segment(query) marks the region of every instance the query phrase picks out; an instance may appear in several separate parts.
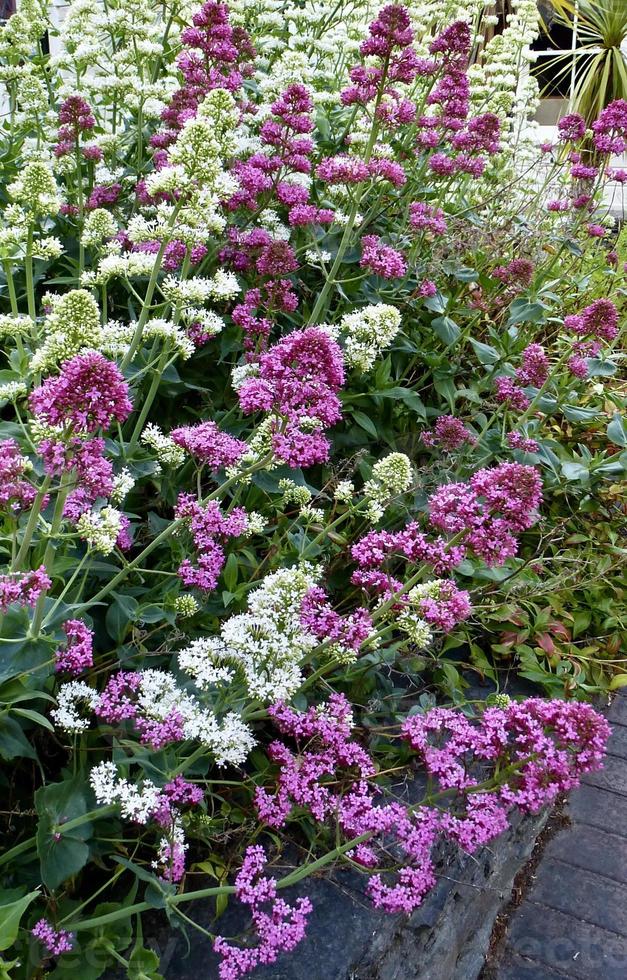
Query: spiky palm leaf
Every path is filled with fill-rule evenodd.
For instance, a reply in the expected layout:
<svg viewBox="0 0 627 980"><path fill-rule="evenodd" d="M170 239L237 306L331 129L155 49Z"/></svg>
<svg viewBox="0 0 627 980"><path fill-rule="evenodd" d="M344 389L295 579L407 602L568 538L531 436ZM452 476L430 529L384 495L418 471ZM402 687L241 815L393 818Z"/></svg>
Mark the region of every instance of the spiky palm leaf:
<svg viewBox="0 0 627 980"><path fill-rule="evenodd" d="M576 22L577 36L577 48L574 89L572 95L572 108L582 114L589 123L596 118L601 110L614 99L627 99L627 58L621 47L627 39L627 0L564 0L551 0L558 21L571 29ZM558 64L557 80L571 72L573 55L564 54L555 59Z"/></svg>

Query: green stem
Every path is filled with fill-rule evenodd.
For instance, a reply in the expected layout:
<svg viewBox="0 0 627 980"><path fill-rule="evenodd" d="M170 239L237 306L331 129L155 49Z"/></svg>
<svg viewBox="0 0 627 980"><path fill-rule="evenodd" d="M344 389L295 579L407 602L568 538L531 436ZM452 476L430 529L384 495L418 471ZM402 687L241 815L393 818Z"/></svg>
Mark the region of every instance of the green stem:
<svg viewBox="0 0 627 980"><path fill-rule="evenodd" d="M36 497L32 505L22 541L18 552L12 567L13 571L19 570L27 554L39 518L43 500L50 488L52 481L51 476L46 476Z"/></svg>
<svg viewBox="0 0 627 980"><path fill-rule="evenodd" d="M70 483L60 488L58 493L42 564L46 568L50 567L57 545L57 538L63 519L64 506L70 489ZM40 633L44 612L46 593L42 592L39 596L35 609L33 620L29 634L31 638L37 638Z"/></svg>
<svg viewBox="0 0 627 980"><path fill-rule="evenodd" d="M127 450L128 454L132 456L136 449L147 418L159 388L168 355L167 345L164 347L156 366L150 387L143 401L142 408L138 418Z"/></svg>
<svg viewBox="0 0 627 980"><path fill-rule="evenodd" d="M161 243L160 248L157 254L143 302L143 307L135 329L134 334L128 349L120 365L123 372L131 362L136 352L142 337L143 330L149 318L151 305L166 248L169 242L169 234L166 233ZM182 200L175 207L169 219L166 231L171 232L182 205Z"/></svg>

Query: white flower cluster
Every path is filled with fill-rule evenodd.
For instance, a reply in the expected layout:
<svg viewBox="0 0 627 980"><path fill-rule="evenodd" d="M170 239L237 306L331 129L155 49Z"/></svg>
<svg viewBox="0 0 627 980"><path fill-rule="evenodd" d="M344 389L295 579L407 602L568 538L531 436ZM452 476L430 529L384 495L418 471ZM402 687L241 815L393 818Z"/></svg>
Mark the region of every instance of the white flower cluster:
<svg viewBox="0 0 627 980"><path fill-rule="evenodd" d="M161 290L165 299L171 303L183 306L201 304L210 299L216 301L229 301L235 298L241 290L240 286L236 277L233 273L218 269L213 278L193 277L185 280L181 280L172 275L166 276L161 286Z"/></svg>
<svg viewBox="0 0 627 980"><path fill-rule="evenodd" d="M145 326L142 335L144 339L150 339L157 338L178 352L182 360L186 360L191 357L195 349L194 345L181 327L171 321L163 319L155 318L148 321ZM133 330L135 326L133 323Z"/></svg>
<svg viewBox="0 0 627 980"><path fill-rule="evenodd" d="M16 315L4 314L0 316L0 337L4 337L13 338L26 336L33 329L33 321L27 315Z"/></svg>
<svg viewBox="0 0 627 980"><path fill-rule="evenodd" d="M278 488L283 494L281 502L281 506L286 506L290 504L295 504L302 507L308 504L312 498L311 492L307 487L296 484L290 479L284 478L279 481Z"/></svg>
<svg viewBox="0 0 627 980"><path fill-rule="evenodd" d="M269 703L288 698L295 693L302 682L301 668L306 657L318 644L318 639L305 630L300 621L301 604L306 592L316 585L319 577L310 564L295 568L281 569L267 576L262 583L249 597L247 611L231 617L224 622L219 637L196 641L177 655L181 669L190 674L201 687L230 680L224 668L237 668L244 678L250 697Z"/></svg>
<svg viewBox="0 0 627 980"><path fill-rule="evenodd" d="M188 618L196 614L199 610L199 604L195 597L188 593L183 593L175 597L173 604L173 608L176 615L182 618Z"/></svg>
<svg viewBox="0 0 627 980"><path fill-rule="evenodd" d="M79 536L86 541L88 547L105 555L109 555L114 549L119 535L123 525L121 512L112 506L105 506L99 511L86 512L80 516L76 525Z"/></svg>
<svg viewBox="0 0 627 980"><path fill-rule="evenodd" d="M84 272L81 277L81 285L89 287L106 285L110 280L118 278L127 279L150 276L155 264L155 256L149 253L141 252L130 252L124 255L120 254L120 246L117 242L100 260L95 269Z"/></svg>
<svg viewBox="0 0 627 980"><path fill-rule="evenodd" d="M26 395L28 389L26 383L15 381L11 381L0 385L0 401L10 401L12 402Z"/></svg>
<svg viewBox="0 0 627 980"><path fill-rule="evenodd" d="M81 239L83 246L100 247L106 240L114 238L117 232L117 226L113 217L110 212L103 208L97 208L87 214L84 222L83 233Z"/></svg>
<svg viewBox="0 0 627 980"><path fill-rule="evenodd" d="M44 321L44 343L34 354L31 364L32 370L39 371L53 367L66 360L85 349L94 349L98 347L101 330L98 304L90 293L83 289L77 289L60 295L48 294L44 297L44 305L50 309Z"/></svg>
<svg viewBox="0 0 627 980"><path fill-rule="evenodd" d="M104 761L92 768L89 775L89 781L97 802L102 805L118 804L123 817L136 823L144 825L148 823L158 806L160 791L156 785L149 779L144 779L141 786L137 785L118 775L118 770L115 763Z"/></svg>
<svg viewBox="0 0 627 980"><path fill-rule="evenodd" d="M111 494L111 500L115 503L121 503L135 485L135 480L132 476L128 468L124 467L114 478L113 487Z"/></svg>
<svg viewBox="0 0 627 980"><path fill-rule="evenodd" d="M35 217L39 218L56 215L60 207L60 202L54 177L48 166L42 161L32 161L25 166L15 181L7 186L7 191L10 197L16 202L33 213Z"/></svg>
<svg viewBox="0 0 627 980"><path fill-rule="evenodd" d="M230 711L220 718L210 709L201 704L198 699L179 687L174 676L166 671L149 669L140 672L141 681L137 693L137 717L159 724L173 717L180 722L184 738L200 742L213 754L218 765L238 765L243 763L254 746L255 740L251 731L236 712ZM97 691L82 682L72 681L60 686L57 696L57 708L53 710L52 715L58 726L69 732L79 732L87 729L89 721L84 708L92 712L100 705L101 699ZM115 791L104 779L101 787L110 786L109 794Z"/></svg>
<svg viewBox="0 0 627 980"><path fill-rule="evenodd" d="M395 307L385 304L372 304L344 316L339 323L339 333L343 342L345 362L347 366L365 372L370 370L381 353L390 346L399 330L401 322L401 315Z"/></svg>
<svg viewBox="0 0 627 980"><path fill-rule="evenodd" d="M66 731L76 733L86 730L89 724L89 719L85 715L83 710L87 707L92 713L100 702L100 697L97 691L84 682L73 680L61 685L57 693L57 707L51 711L51 715L57 725Z"/></svg>
<svg viewBox="0 0 627 980"><path fill-rule="evenodd" d="M385 505L395 496L403 493L411 486L412 474L410 459L404 454L400 453L392 453L377 462L373 467L371 479L364 484L364 495L368 502L368 519L373 523L378 523L384 513Z"/></svg>
<svg viewBox="0 0 627 980"><path fill-rule="evenodd" d="M144 429L141 436L141 442L150 447L155 452L158 462L171 467L177 467L182 465L185 460L185 451L175 443L171 438L163 433L159 426L153 423L149 423Z"/></svg>
<svg viewBox="0 0 627 980"><path fill-rule="evenodd" d="M100 329L99 338L97 344L97 349L107 356L113 358L122 358L127 353L133 337L135 329L135 322L125 323L115 320L110 320Z"/></svg>

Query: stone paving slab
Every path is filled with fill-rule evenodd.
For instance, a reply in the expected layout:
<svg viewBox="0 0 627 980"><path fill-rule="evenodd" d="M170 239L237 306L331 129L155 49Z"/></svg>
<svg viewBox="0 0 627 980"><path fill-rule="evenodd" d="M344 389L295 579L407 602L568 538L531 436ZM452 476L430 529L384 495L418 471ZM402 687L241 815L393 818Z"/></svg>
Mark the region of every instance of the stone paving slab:
<svg viewBox="0 0 627 980"><path fill-rule="evenodd" d="M527 895L529 900L573 916L580 920L627 937L627 905L625 901L625 886L610 879L568 864L545 857L541 863L532 886Z"/></svg>
<svg viewBox="0 0 627 980"><path fill-rule="evenodd" d="M524 898L511 917L498 963L490 975L499 980L627 980L627 692L621 692L610 706L607 716L613 727L604 769L585 778L581 787L572 794L566 810L571 822L548 842Z"/></svg>
<svg viewBox="0 0 627 980"><path fill-rule="evenodd" d="M570 817L575 823L592 826L619 836L627 837L627 798L610 791L605 791L590 785L584 784L572 793L569 799L568 812Z"/></svg>
<svg viewBox="0 0 627 980"><path fill-rule="evenodd" d="M627 943L623 937L549 908L525 901L512 922L509 937L510 946L521 957L531 959L577 980L624 980L627 976Z"/></svg>

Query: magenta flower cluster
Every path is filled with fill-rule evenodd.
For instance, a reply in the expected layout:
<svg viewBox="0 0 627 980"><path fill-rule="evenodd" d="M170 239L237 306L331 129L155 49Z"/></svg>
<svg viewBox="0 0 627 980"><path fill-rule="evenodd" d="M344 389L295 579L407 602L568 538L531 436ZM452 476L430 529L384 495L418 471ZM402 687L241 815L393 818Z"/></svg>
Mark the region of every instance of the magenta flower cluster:
<svg viewBox="0 0 627 980"><path fill-rule="evenodd" d="M206 421L195 425L176 428L170 433L172 440L197 460L202 465L207 465L214 471L235 465L246 449L246 443L226 433L222 432L214 422Z"/></svg>
<svg viewBox="0 0 627 980"><path fill-rule="evenodd" d="M476 445L477 440L473 433L468 430L460 419L450 416L440 416L436 421L432 431L423 433L421 437L424 444L430 447L438 447L448 452L454 452L458 450L465 444L472 446Z"/></svg>
<svg viewBox="0 0 627 980"><path fill-rule="evenodd" d="M429 499L430 522L437 529L460 537L464 545L491 566L499 565L518 552L517 536L535 523L542 498L542 484L538 471L534 467L517 463L502 463L495 467L477 470L468 483L449 483L439 488Z"/></svg>
<svg viewBox="0 0 627 980"><path fill-rule="evenodd" d="M47 920L42 918L35 925L31 931L32 936L43 945L50 956L59 956L72 950L74 936L66 930L55 930Z"/></svg>
<svg viewBox="0 0 627 980"><path fill-rule="evenodd" d="M341 415L338 393L344 381L343 355L338 345L324 330L316 327L291 332L261 356L258 363L258 374L245 380L238 393L241 408L247 414L259 411L272 412L276 420L273 427L272 445L275 455L290 467L307 466L326 461L329 454L329 442L323 430L338 421Z"/></svg>
<svg viewBox="0 0 627 980"><path fill-rule="evenodd" d="M70 619L65 622L63 627L66 637L66 645L55 652L55 670L76 676L93 665L93 632L82 620Z"/></svg>
<svg viewBox="0 0 627 980"><path fill-rule="evenodd" d="M36 490L24 476L28 469L28 461L20 452L18 444L12 439L1 439L0 444L0 507L14 515L32 506L37 494Z"/></svg>
<svg viewBox="0 0 627 980"><path fill-rule="evenodd" d="M312 910L311 902L306 898L299 898L294 906L277 897L277 881L262 874L266 864L266 857L263 847L255 845L248 847L235 883L236 893L238 900L250 908L253 925L258 937L258 944L253 947L236 947L218 935L214 942L214 949L221 957L219 972L220 980L235 980L262 965L270 965L275 963L280 953L291 951L304 938L308 917ZM268 912L263 908L271 903Z"/></svg>
<svg viewBox="0 0 627 980"><path fill-rule="evenodd" d="M211 501L203 506L190 494L179 495L175 516L186 521L198 554L195 566L187 557L178 568L178 574L186 586L195 587L206 593L215 589L226 559L223 545L228 538L241 536L246 530L248 526L246 512L241 508L235 507L226 515L222 513L219 502Z"/></svg>
<svg viewBox="0 0 627 980"><path fill-rule="evenodd" d="M346 616L341 616L331 606L326 592L321 587L314 587L307 592L301 604L300 621L307 630L321 640L337 643L343 648L357 652L372 631L373 626L370 614L365 608L360 608Z"/></svg>
<svg viewBox="0 0 627 980"><path fill-rule="evenodd" d="M132 411L132 405L128 395L128 387L118 367L98 352L90 351L71 358L62 365L59 376L47 379L31 393L30 404L33 413L50 425L70 425L75 433L91 433L100 428L107 429L114 419L122 423Z"/></svg>
<svg viewBox="0 0 627 980"><path fill-rule="evenodd" d="M6 612L11 604L15 604L25 607L34 607L40 596L51 587L52 582L42 564L38 569L31 571L0 574L0 611Z"/></svg>
<svg viewBox="0 0 627 980"><path fill-rule="evenodd" d="M300 714L280 703L269 710L277 729L296 743L296 751L279 741L271 743L270 754L278 769L274 793L258 786L256 804L260 818L273 827L283 827L295 807L306 809L319 823L334 818L345 838L356 841L351 857L373 870L380 862L389 868L390 852L398 854L400 868L390 883L389 872L373 874L366 889L375 905L389 912L413 912L436 881L432 852L440 839L450 839L470 853L499 835L508 825L508 811L514 806L533 813L554 800L558 794L576 786L582 774L600 768L610 730L606 721L588 705L576 702L529 700L499 708L487 708L477 722L470 722L460 711L438 708L406 718L401 732L434 782L420 805L385 804L378 799L377 787L370 781L376 769L367 752L351 736L352 721L349 703L337 693L325 704Z"/></svg>

